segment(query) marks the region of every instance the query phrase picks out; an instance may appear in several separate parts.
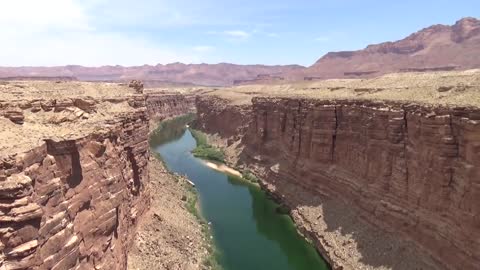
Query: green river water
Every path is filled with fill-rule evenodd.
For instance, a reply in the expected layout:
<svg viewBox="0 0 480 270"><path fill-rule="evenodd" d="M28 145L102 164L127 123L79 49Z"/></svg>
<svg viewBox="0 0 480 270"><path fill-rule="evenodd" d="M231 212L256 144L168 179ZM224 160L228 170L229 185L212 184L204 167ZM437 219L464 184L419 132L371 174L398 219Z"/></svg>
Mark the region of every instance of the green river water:
<svg viewBox="0 0 480 270"><path fill-rule="evenodd" d="M196 142L189 130L184 128L185 123L172 122L170 126L167 121L161 131L151 138L151 144L152 150L160 154L166 165L171 171L185 175L195 183L200 199L201 212L204 217L211 225L213 238L217 251L217 261L224 270L322 270L329 268L311 244L304 240L297 232L291 219L288 215L279 214L276 210L279 206L273 201L259 188L246 182L213 170L191 154L191 150L196 147Z"/></svg>

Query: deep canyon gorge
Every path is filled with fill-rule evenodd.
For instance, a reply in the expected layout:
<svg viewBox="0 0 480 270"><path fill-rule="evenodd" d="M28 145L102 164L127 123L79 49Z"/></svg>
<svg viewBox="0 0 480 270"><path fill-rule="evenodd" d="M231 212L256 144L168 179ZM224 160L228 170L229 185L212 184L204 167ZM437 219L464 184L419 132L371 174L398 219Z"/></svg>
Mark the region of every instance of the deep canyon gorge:
<svg viewBox="0 0 480 270"><path fill-rule="evenodd" d="M391 74L366 80L331 80L293 84L210 88L172 89L161 91L135 89L116 83L52 82L5 82L1 83L0 118L1 135L0 150L0 269L126 269L128 253L135 240L135 234L154 196L148 186L152 180L148 172L150 156L149 133L158 121L196 111L195 128L210 134L209 140L224 150L229 166L252 171L260 180L260 185L288 209L300 232L311 241L333 269L477 269L480 261L480 182L480 105L478 93L480 74L478 70L457 72Z"/></svg>

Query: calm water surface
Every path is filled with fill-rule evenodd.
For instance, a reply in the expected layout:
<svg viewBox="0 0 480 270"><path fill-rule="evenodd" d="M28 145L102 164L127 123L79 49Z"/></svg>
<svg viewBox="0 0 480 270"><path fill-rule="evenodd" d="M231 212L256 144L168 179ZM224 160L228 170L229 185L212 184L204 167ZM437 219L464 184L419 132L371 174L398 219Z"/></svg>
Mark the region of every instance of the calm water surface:
<svg viewBox="0 0 480 270"><path fill-rule="evenodd" d="M211 169L204 165L202 161L192 156L190 151L195 148L196 143L189 130L184 128L170 132L172 136L159 135L151 140L152 149L160 154L171 171L186 175L195 183L199 194L202 214L211 224L215 244L219 252L218 261L224 270L319 270L328 269L327 265L317 253L313 246L304 240L297 232L290 218L286 215L278 214L276 210L278 205L268 198L264 192L259 188ZM179 127L177 123L177 127L172 126L171 130Z"/></svg>

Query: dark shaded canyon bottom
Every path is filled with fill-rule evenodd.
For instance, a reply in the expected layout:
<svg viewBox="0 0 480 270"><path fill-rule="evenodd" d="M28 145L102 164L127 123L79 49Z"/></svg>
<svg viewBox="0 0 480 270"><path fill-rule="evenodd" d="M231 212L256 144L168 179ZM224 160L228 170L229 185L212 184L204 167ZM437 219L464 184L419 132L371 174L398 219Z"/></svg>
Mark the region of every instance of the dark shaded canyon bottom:
<svg viewBox="0 0 480 270"><path fill-rule="evenodd" d="M278 204L269 199L261 189L235 178L213 170L204 165L202 161L192 156L190 151L195 148L196 143L189 130L184 128L185 123L171 121L171 124L164 125L162 129L168 132L160 132L151 139L151 146L153 150L160 154L170 170L177 173L186 175L195 183L200 197L202 214L211 225L214 241L218 251L217 260L224 270L318 270L329 269L326 263L318 254L313 246L306 241L298 234L290 217L277 213ZM168 133L172 136L164 136Z"/></svg>

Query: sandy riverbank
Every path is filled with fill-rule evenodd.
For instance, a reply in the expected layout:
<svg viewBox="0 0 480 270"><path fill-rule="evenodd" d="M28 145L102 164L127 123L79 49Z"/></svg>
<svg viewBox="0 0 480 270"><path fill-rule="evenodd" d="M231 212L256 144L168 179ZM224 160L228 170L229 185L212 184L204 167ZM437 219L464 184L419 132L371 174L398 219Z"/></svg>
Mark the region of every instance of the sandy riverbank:
<svg viewBox="0 0 480 270"><path fill-rule="evenodd" d="M238 171L232 168L227 166L228 165L214 163L209 161L204 161L204 162L208 167L220 172L221 172L235 176L240 177L242 177L242 174Z"/></svg>

